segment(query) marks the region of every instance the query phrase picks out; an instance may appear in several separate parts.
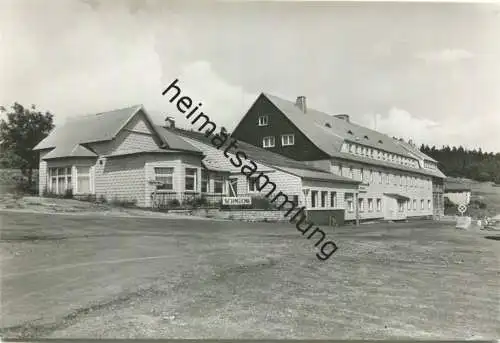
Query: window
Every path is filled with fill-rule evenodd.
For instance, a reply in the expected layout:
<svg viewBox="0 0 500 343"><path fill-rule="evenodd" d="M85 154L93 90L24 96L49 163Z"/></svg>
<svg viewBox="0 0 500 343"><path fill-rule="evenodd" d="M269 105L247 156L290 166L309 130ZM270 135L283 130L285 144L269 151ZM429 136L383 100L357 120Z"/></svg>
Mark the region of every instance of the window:
<svg viewBox="0 0 500 343"><path fill-rule="evenodd" d="M260 188L258 182L259 179L256 177L250 177L248 180L248 184L249 192L259 192L258 188Z"/></svg>
<svg viewBox="0 0 500 343"><path fill-rule="evenodd" d="M156 167L154 168L155 174L155 180L164 183L161 185L157 185L156 189L161 190L173 190L173 176L174 168L169 167L169 168Z"/></svg>
<svg viewBox="0 0 500 343"><path fill-rule="evenodd" d="M59 194L64 194L67 190L72 189L71 167L65 167L63 168L49 168L48 172L48 176L50 181L49 184L49 190L54 193Z"/></svg>
<svg viewBox="0 0 500 343"><path fill-rule="evenodd" d="M322 191L321 194L321 207L327 207L326 203L327 199L328 193L327 191Z"/></svg>
<svg viewBox="0 0 500 343"><path fill-rule="evenodd" d="M372 183L373 183L374 179L374 172L371 170L368 171L369 178L369 182Z"/></svg>
<svg viewBox="0 0 500 343"><path fill-rule="evenodd" d="M401 174L400 179L400 186L403 186L404 175L403 177Z"/></svg>
<svg viewBox="0 0 500 343"><path fill-rule="evenodd" d="M370 154L371 158L374 158L374 149L370 149Z"/></svg>
<svg viewBox="0 0 500 343"><path fill-rule="evenodd" d="M428 202L428 208L430 211L431 207L432 209L431 200L426 201Z"/></svg>
<svg viewBox="0 0 500 343"><path fill-rule="evenodd" d="M347 206L347 210L350 212L354 212L353 194L351 193L345 193L344 198L345 202Z"/></svg>
<svg viewBox="0 0 500 343"><path fill-rule="evenodd" d="M293 195L293 202L297 207L299 204L299 196L297 195Z"/></svg>
<svg viewBox="0 0 500 343"><path fill-rule="evenodd" d="M339 164L339 172L340 176L343 176L343 165L341 164Z"/></svg>
<svg viewBox="0 0 500 343"><path fill-rule="evenodd" d="M383 182L382 177L382 173L380 172L378 172L379 182L379 184L382 184Z"/></svg>
<svg viewBox="0 0 500 343"><path fill-rule="evenodd" d="M209 191L209 175L207 171L203 170L202 169L201 178L201 192L206 193L210 192Z"/></svg>
<svg viewBox="0 0 500 343"><path fill-rule="evenodd" d="M354 144L350 144L349 147L349 151L350 153L354 153L355 148Z"/></svg>
<svg viewBox="0 0 500 343"><path fill-rule="evenodd" d="M386 175L386 184L389 184L390 182L390 178L388 172Z"/></svg>
<svg viewBox="0 0 500 343"><path fill-rule="evenodd" d="M410 210L411 210L411 200L407 200L407 209Z"/></svg>
<svg viewBox="0 0 500 343"><path fill-rule="evenodd" d="M421 203L421 210L424 210L424 201L422 198Z"/></svg>
<svg viewBox="0 0 500 343"><path fill-rule="evenodd" d="M382 209L382 201L381 199L377 199L377 211L379 211L379 213Z"/></svg>
<svg viewBox="0 0 500 343"><path fill-rule="evenodd" d="M77 183L76 192L86 194L91 193L90 178L90 167L77 167Z"/></svg>
<svg viewBox="0 0 500 343"><path fill-rule="evenodd" d="M417 203L416 199L413 199L413 210L417 210Z"/></svg>
<svg viewBox="0 0 500 343"><path fill-rule="evenodd" d="M399 211L400 212L404 212L404 202L402 201L398 201Z"/></svg>
<svg viewBox="0 0 500 343"><path fill-rule="evenodd" d="M359 198L358 201L358 203L359 211L362 212L364 211L364 200L363 198Z"/></svg>
<svg viewBox="0 0 500 343"><path fill-rule="evenodd" d="M316 207L316 203L317 199L318 191L311 191L311 207L314 208Z"/></svg>
<svg viewBox="0 0 500 343"><path fill-rule="evenodd" d="M362 168L360 168L360 181L363 182L365 181L364 174L364 169Z"/></svg>
<svg viewBox="0 0 500 343"><path fill-rule="evenodd" d="M369 198L371 199L368 199L368 210L369 212L373 212L373 199Z"/></svg>
<svg viewBox="0 0 500 343"><path fill-rule="evenodd" d="M224 193L224 180L223 176L215 176L214 179L214 193L215 193L219 194Z"/></svg>
<svg viewBox="0 0 500 343"><path fill-rule="evenodd" d="M394 185L397 185L398 184L398 180L399 176L398 175L394 175L393 177Z"/></svg>
<svg viewBox="0 0 500 343"><path fill-rule="evenodd" d="M281 136L282 146L289 146L294 145L294 134L286 134Z"/></svg>
<svg viewBox="0 0 500 343"><path fill-rule="evenodd" d="M269 118L270 117L266 115L264 116L259 116L258 122L258 126L267 126L268 124Z"/></svg>
<svg viewBox="0 0 500 343"><path fill-rule="evenodd" d="M275 147L275 137L273 136L263 137L263 146L264 148Z"/></svg>
<svg viewBox="0 0 500 343"><path fill-rule="evenodd" d="M334 208L338 207L337 206L337 193L335 192L330 192L330 206Z"/></svg>
<svg viewBox="0 0 500 343"><path fill-rule="evenodd" d="M357 154L361 154L361 148L358 144L356 151Z"/></svg>
<svg viewBox="0 0 500 343"><path fill-rule="evenodd" d="M197 169L193 168L186 168L185 171L185 190L188 191L195 191L196 189L196 179Z"/></svg>

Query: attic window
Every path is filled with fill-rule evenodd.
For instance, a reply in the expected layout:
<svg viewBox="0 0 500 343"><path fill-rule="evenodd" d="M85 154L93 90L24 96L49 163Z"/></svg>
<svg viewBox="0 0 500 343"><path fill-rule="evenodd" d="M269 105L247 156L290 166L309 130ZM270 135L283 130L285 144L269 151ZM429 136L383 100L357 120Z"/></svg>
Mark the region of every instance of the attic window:
<svg viewBox="0 0 500 343"><path fill-rule="evenodd" d="M381 144L383 143L382 140L379 140L378 143Z"/></svg>
<svg viewBox="0 0 500 343"><path fill-rule="evenodd" d="M353 132L350 130L348 130L347 133L353 135Z"/></svg>
<svg viewBox="0 0 500 343"><path fill-rule="evenodd" d="M330 123L325 123L325 126L329 128L331 128L331 127Z"/></svg>
<svg viewBox="0 0 500 343"><path fill-rule="evenodd" d="M369 139L368 136L365 135L364 138L368 140Z"/></svg>

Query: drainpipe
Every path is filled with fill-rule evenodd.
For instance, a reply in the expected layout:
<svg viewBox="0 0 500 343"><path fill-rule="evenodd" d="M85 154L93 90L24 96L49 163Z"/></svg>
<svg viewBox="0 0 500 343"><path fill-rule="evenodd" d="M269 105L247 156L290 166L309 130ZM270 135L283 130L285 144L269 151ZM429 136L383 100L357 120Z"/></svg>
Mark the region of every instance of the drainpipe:
<svg viewBox="0 0 500 343"><path fill-rule="evenodd" d="M359 193L355 193L355 212L356 222L356 226L359 226L359 200L358 202Z"/></svg>

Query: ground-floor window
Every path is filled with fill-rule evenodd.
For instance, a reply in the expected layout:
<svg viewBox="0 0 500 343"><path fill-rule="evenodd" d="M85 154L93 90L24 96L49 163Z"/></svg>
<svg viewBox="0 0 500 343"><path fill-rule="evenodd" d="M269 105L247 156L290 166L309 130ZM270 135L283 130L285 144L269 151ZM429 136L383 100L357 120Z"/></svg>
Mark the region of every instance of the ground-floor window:
<svg viewBox="0 0 500 343"><path fill-rule="evenodd" d="M359 211L362 212L364 211L364 200L363 198L359 198L358 201L358 203Z"/></svg>
<svg viewBox="0 0 500 343"><path fill-rule="evenodd" d="M162 184L156 186L158 190L173 190L173 178L174 168L170 167L164 168L166 167L156 167L154 168L155 174L155 180L161 182Z"/></svg>
<svg viewBox="0 0 500 343"><path fill-rule="evenodd" d="M425 200L421 199L421 210L424 210L424 201Z"/></svg>
<svg viewBox="0 0 500 343"><path fill-rule="evenodd" d="M413 210L417 210L417 203L416 199L413 199Z"/></svg>
<svg viewBox="0 0 500 343"><path fill-rule="evenodd" d="M322 191L321 194L321 207L326 207L326 205L328 193L327 191Z"/></svg>
<svg viewBox="0 0 500 343"><path fill-rule="evenodd" d="M206 193L210 192L209 191L209 174L207 171L203 170L202 169L201 178L201 192Z"/></svg>
<svg viewBox="0 0 500 343"><path fill-rule="evenodd" d="M195 191L196 189L196 181L197 169L195 168L186 168L185 171L185 190L188 191Z"/></svg>
<svg viewBox="0 0 500 343"><path fill-rule="evenodd" d="M91 193L90 178L90 167L88 166L79 166L76 168L77 172L77 190L76 188L77 193L81 193L86 194Z"/></svg>
<svg viewBox="0 0 500 343"><path fill-rule="evenodd" d="M311 191L311 207L314 208L316 207L316 203L317 199L318 191Z"/></svg>
<svg viewBox="0 0 500 343"><path fill-rule="evenodd" d="M298 206L299 204L299 196L297 195L293 195L293 203Z"/></svg>
<svg viewBox="0 0 500 343"><path fill-rule="evenodd" d="M337 207L337 193L335 192L330 192L330 206L334 208Z"/></svg>
<svg viewBox="0 0 500 343"><path fill-rule="evenodd" d="M52 193L63 194L67 191L66 190L72 189L71 167L61 167L57 168L49 168L48 172L49 180L50 180L48 188Z"/></svg>
<svg viewBox="0 0 500 343"><path fill-rule="evenodd" d="M373 199L369 198L371 199L368 199L368 210L369 212L373 212Z"/></svg>
<svg viewBox="0 0 500 343"><path fill-rule="evenodd" d="M428 208L430 211L431 207L431 200L428 200Z"/></svg>
<svg viewBox="0 0 500 343"><path fill-rule="evenodd" d="M407 210L411 210L411 200L407 200Z"/></svg>
<svg viewBox="0 0 500 343"><path fill-rule="evenodd" d="M350 212L354 212L353 194L351 193L345 193L344 198L347 208L348 211Z"/></svg>
<svg viewBox="0 0 500 343"><path fill-rule="evenodd" d="M259 179L258 177L250 177L248 180L248 186L249 192L258 192L258 188L260 188L258 183Z"/></svg>
<svg viewBox="0 0 500 343"><path fill-rule="evenodd" d="M379 213L382 209L382 201L381 199L377 199L377 211L379 211Z"/></svg>
<svg viewBox="0 0 500 343"><path fill-rule="evenodd" d="M215 176L214 179L214 193L220 194L224 193L224 177L222 176Z"/></svg>
<svg viewBox="0 0 500 343"><path fill-rule="evenodd" d="M404 212L404 201L400 200L398 200L399 213L400 212Z"/></svg>

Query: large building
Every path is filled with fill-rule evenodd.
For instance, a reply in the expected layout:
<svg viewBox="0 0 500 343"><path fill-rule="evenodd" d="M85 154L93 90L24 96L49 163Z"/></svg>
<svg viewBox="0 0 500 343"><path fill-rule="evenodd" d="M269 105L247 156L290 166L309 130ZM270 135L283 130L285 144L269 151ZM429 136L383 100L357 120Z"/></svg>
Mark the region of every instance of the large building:
<svg viewBox="0 0 500 343"><path fill-rule="evenodd" d="M211 143L211 139L200 132L183 130L174 127L154 125L143 106L131 107L82 117L70 121L53 131L33 149L40 152L39 179L40 195L46 193L65 194L70 191L73 196L90 196L112 200L132 202L141 207L149 207L155 204L168 208L186 204L202 199L217 203L224 197L262 197L269 193L268 199L272 200L281 192L273 204L280 206L287 198L291 203L283 207L286 211L292 203L297 207L305 206L309 218L320 224L328 224L333 216L339 223L344 220L344 194L355 195L358 191L359 181L333 174L320 168L273 153L265 149L242 143L239 148L253 163L257 172L248 176L242 173L242 164L230 162L242 158L236 156L235 148L216 147ZM312 193L316 198L312 203L307 200Z"/></svg>
<svg viewBox="0 0 500 343"><path fill-rule="evenodd" d="M272 95L262 93L256 100L233 131L232 136L237 139L299 161L303 161L339 176L345 177L362 182L358 193L346 194L344 201L347 219L375 219L398 220L410 217L440 217L443 213L443 180L445 176L439 169L436 161L422 153L412 144L401 141L351 122L348 115L331 115L306 107L306 98L302 96L297 98L296 102L288 101ZM315 203L315 197L312 192L307 197L308 202Z"/></svg>

